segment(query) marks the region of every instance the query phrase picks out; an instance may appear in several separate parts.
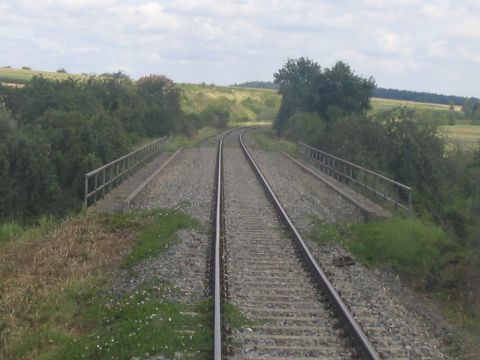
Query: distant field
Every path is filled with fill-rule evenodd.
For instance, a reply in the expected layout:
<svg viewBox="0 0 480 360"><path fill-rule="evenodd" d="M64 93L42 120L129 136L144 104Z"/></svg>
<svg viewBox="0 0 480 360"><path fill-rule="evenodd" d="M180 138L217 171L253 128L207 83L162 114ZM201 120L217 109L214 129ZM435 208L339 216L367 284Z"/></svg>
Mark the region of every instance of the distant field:
<svg viewBox="0 0 480 360"><path fill-rule="evenodd" d="M449 111L450 107L449 105L442 104L428 103L424 103L409 101L398 100L390 99L372 98L372 106L374 111L378 111L385 110L395 107L402 106L412 107L418 109L443 110ZM461 106L454 106L455 111L461 111Z"/></svg>
<svg viewBox="0 0 480 360"><path fill-rule="evenodd" d="M260 89L203 85L189 84L178 84L184 91L184 97L182 100L182 109L188 113L200 113L209 106L216 106L228 108L230 112L231 122L235 123L239 122L256 121L270 121L274 119L279 109L281 98L275 91L266 89Z"/></svg>
<svg viewBox="0 0 480 360"><path fill-rule="evenodd" d="M448 137L448 142L452 145L457 145L465 149L471 150L475 150L479 148L480 134L480 126L470 125L454 125L452 126L442 126L440 129L441 133Z"/></svg>
<svg viewBox="0 0 480 360"><path fill-rule="evenodd" d="M87 78L87 75L74 74L53 72L44 71L30 70L7 68L0 68L0 82L4 83L13 84L24 84L29 82L34 75L41 75L45 78L52 79L65 80L72 77L75 78Z"/></svg>

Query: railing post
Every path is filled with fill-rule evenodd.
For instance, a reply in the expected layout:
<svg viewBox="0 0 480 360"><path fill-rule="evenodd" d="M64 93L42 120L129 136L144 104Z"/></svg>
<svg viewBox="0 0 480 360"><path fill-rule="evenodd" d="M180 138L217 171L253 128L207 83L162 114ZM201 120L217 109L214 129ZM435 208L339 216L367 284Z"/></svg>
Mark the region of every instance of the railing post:
<svg viewBox="0 0 480 360"><path fill-rule="evenodd" d="M408 201L409 215L411 216L413 215L413 211L412 196L412 190L408 190Z"/></svg>
<svg viewBox="0 0 480 360"><path fill-rule="evenodd" d="M398 205L398 186L395 186L395 210L397 209Z"/></svg>
<svg viewBox="0 0 480 360"><path fill-rule="evenodd" d="M98 173L96 173L94 179L94 202L95 204L97 198L97 194L98 178Z"/></svg>
<svg viewBox="0 0 480 360"><path fill-rule="evenodd" d="M102 193L102 197L106 196L105 195L105 193L106 185L105 187L106 179L106 169L103 169L102 173L103 173Z"/></svg>
<svg viewBox="0 0 480 360"><path fill-rule="evenodd" d="M85 188L84 198L84 202L85 210L88 206L88 175L85 175L85 185L84 190Z"/></svg>

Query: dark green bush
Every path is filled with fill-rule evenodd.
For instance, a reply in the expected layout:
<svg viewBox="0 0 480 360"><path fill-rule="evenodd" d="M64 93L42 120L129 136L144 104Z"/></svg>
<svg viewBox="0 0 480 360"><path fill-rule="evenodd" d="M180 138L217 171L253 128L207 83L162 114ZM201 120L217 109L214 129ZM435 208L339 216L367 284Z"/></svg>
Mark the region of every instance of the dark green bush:
<svg viewBox="0 0 480 360"><path fill-rule="evenodd" d="M124 74L118 73L85 80L68 79L63 81L46 79L37 75L24 87L10 87L0 86L0 180L0 219L11 218L33 219L44 214L62 215L80 208L83 191L83 177L85 173L128 152L136 142L147 137L157 137L173 133L182 133L188 136L194 136L201 121L184 116L180 109L180 91L171 80L163 76L149 76L142 78L135 84ZM224 126L219 119L219 126Z"/></svg>

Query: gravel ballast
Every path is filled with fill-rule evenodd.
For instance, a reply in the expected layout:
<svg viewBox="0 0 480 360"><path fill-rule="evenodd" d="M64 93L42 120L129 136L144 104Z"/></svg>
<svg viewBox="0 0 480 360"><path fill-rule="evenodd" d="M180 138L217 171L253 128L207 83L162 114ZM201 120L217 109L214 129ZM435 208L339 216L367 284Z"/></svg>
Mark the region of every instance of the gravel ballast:
<svg viewBox="0 0 480 360"><path fill-rule="evenodd" d="M141 262L131 269L123 271L118 282L114 287L114 293L121 294L135 289L143 283L152 280L168 283L174 285L176 291L172 292L170 299L179 301L183 303L196 303L206 299L208 288L208 262L211 239L208 230L210 226L216 151L214 146L182 150L175 160L160 172L134 201L131 205L131 210L173 209L187 214L198 220L201 225L201 229L187 229L177 232L174 241L166 251L155 257Z"/></svg>

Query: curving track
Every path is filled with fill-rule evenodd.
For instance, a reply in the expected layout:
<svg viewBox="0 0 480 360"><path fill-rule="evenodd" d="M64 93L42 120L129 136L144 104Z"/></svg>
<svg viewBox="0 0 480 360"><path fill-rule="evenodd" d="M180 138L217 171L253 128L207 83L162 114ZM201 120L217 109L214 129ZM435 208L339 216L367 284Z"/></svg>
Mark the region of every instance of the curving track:
<svg viewBox="0 0 480 360"><path fill-rule="evenodd" d="M237 359L297 359L301 358L318 359L349 359L356 357L375 359L379 357L305 246L302 239L278 201L242 141L241 134L246 130L239 129L226 133L220 142L217 161L215 218L216 222L214 298L215 302L215 335L214 358L218 360L226 358ZM221 333L221 302L226 300L236 305L249 320L249 324L229 334Z"/></svg>

